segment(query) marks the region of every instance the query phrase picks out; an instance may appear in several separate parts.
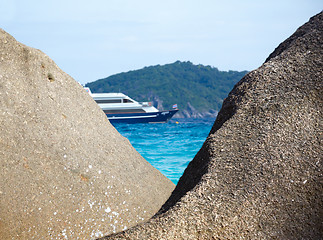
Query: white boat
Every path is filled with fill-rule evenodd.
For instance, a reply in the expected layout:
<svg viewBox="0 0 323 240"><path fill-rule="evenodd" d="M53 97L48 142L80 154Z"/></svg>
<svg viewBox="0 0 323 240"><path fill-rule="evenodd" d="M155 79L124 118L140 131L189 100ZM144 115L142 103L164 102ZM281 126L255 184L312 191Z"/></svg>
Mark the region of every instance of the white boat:
<svg viewBox="0 0 323 240"><path fill-rule="evenodd" d="M166 111L160 111L153 106L150 102L138 102L132 99L126 95L122 93L92 93L88 87L83 87L92 97L95 101L100 107L107 116L111 123L161 123L166 122L178 111L177 104L173 105L173 109Z"/></svg>

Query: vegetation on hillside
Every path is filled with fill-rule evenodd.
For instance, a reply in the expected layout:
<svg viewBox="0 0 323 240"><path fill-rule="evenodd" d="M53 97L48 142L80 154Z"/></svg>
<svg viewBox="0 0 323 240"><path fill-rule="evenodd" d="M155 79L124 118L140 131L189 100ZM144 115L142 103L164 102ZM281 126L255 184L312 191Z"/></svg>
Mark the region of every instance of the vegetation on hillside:
<svg viewBox="0 0 323 240"><path fill-rule="evenodd" d="M86 86L90 88L92 92L98 93L103 92L121 92L138 101L152 101L161 108L161 102L164 109L169 109L177 102L179 109L183 110L188 109L189 104L197 110L201 112L205 111L214 110L218 111L221 108L223 99L226 97L233 87L248 71L237 72L239 71L220 71L216 68L202 65L195 65L190 62L183 62L177 61L176 63L146 67L142 69L118 74L86 84Z"/></svg>

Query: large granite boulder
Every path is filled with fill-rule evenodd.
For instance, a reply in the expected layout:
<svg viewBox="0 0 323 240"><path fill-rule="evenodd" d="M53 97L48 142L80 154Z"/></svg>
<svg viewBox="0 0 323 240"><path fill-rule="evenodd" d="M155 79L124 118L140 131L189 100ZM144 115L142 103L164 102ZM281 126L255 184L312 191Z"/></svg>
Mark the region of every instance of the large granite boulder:
<svg viewBox="0 0 323 240"><path fill-rule="evenodd" d="M274 51L262 66L246 75L234 88L226 100L205 143L185 171L172 195L157 215L147 222L121 233L107 237L107 239L323 239L323 192L322 169L322 142L323 54L323 13L321 12L300 28Z"/></svg>
<svg viewBox="0 0 323 240"><path fill-rule="evenodd" d="M1 105L0 120L0 239L92 239L129 228L151 217L169 197L174 187L171 182L142 158L133 148L127 139L123 138L110 124L106 117L97 105L78 83L57 67L51 59L40 51L20 44L11 36L0 29L0 101Z"/></svg>

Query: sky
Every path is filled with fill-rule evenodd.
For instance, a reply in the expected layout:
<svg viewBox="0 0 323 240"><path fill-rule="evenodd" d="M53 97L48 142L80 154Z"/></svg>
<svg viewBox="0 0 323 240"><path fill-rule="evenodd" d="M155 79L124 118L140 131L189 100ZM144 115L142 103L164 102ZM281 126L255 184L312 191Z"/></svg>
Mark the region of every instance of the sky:
<svg viewBox="0 0 323 240"><path fill-rule="evenodd" d="M60 68L82 84L122 72L140 69L147 66L160 65L181 61L190 61L195 64L209 65L223 71L232 70L252 70L258 68L278 45L292 34L311 17L323 10L323 0L317 0L168 0L14 0L0 0L0 27L24 44L41 50L54 60Z"/></svg>

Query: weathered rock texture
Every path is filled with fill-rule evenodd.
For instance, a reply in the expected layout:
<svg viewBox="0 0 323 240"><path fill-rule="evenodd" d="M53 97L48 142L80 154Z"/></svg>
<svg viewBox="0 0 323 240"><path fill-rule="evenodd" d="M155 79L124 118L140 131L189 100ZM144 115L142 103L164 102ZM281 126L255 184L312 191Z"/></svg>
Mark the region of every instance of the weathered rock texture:
<svg viewBox="0 0 323 240"><path fill-rule="evenodd" d="M172 195L158 214L146 223L106 238L117 239L323 239L322 221L323 213L322 148L320 144L322 131L322 89L323 67L322 61L323 41L323 12L312 18L293 35L278 47L261 67L245 76L235 87L224 102L221 110L206 142L185 171Z"/></svg>
<svg viewBox="0 0 323 240"><path fill-rule="evenodd" d="M52 60L41 51L22 45L4 31L0 29L0 101L1 105L0 120L0 239L92 239L125 229L152 217L167 199L174 187L172 183L143 159L132 147L128 140L122 137L110 124L106 117L97 105L78 83L58 68Z"/></svg>

